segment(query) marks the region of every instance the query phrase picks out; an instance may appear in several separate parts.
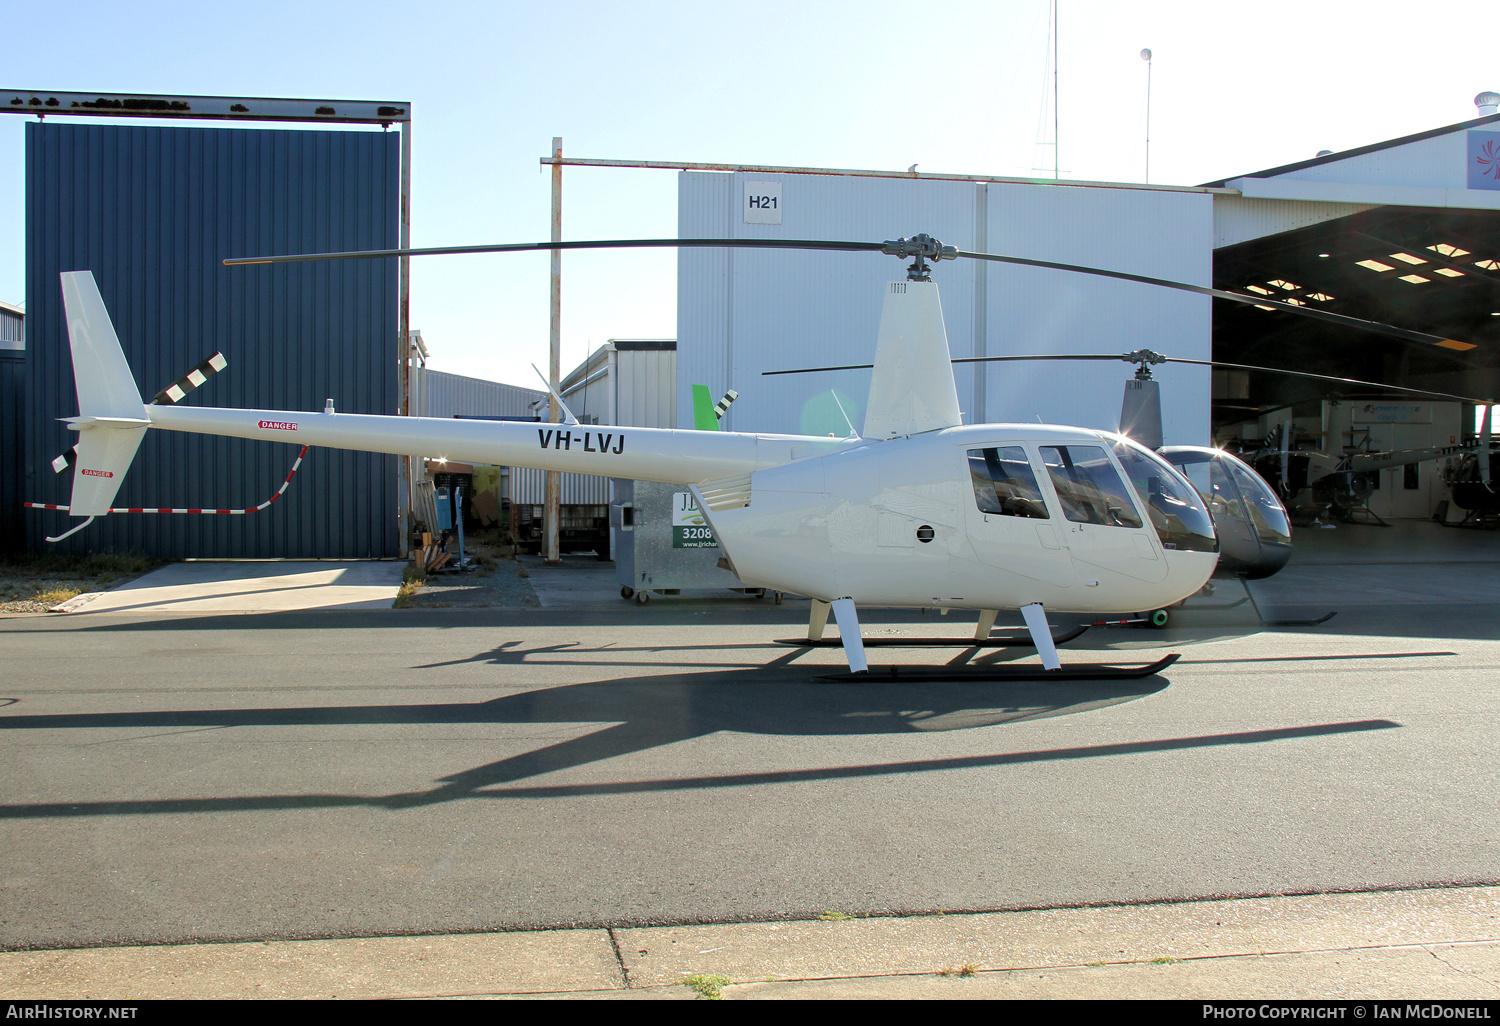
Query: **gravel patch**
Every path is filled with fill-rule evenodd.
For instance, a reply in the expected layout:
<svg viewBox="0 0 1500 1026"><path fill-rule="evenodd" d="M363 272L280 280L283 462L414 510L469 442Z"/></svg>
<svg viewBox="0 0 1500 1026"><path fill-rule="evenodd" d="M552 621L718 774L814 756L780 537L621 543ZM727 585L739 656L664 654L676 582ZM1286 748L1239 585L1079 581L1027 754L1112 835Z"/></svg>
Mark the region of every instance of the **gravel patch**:
<svg viewBox="0 0 1500 1026"><path fill-rule="evenodd" d="M517 572L525 569L512 558L492 559L472 572L428 573L425 584L410 597L407 608L453 607L458 608L487 607L512 608L538 608L540 604L529 580Z"/></svg>
<svg viewBox="0 0 1500 1026"><path fill-rule="evenodd" d="M90 574L74 570L63 570L47 572L34 571L11 565L0 566L0 613L39 613L48 612L61 603L79 594L105 591L135 579L156 566L151 566L138 572L111 572Z"/></svg>

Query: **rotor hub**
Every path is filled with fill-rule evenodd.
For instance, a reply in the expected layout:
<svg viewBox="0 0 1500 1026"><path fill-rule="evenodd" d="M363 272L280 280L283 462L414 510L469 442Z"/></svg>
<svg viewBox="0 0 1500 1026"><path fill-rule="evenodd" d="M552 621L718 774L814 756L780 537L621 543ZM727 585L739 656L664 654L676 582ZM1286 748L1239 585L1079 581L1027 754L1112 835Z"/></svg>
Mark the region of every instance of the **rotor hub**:
<svg viewBox="0 0 1500 1026"><path fill-rule="evenodd" d="M955 246L946 246L936 239L924 233L912 237L885 242L882 252L903 258L914 257L914 261L907 269L909 281L931 282L928 260L937 261L957 258L958 252Z"/></svg>
<svg viewBox="0 0 1500 1026"><path fill-rule="evenodd" d="M1163 354L1147 349L1142 349L1122 355L1121 359L1126 362L1138 364L1135 376L1135 380L1153 380L1149 366L1168 362L1169 358Z"/></svg>

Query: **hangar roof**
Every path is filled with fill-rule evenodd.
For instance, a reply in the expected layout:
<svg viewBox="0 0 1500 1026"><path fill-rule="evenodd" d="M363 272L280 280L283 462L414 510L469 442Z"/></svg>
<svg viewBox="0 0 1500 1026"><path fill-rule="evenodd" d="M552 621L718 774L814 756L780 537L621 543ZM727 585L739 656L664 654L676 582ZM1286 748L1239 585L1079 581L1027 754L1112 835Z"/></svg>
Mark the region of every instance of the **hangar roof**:
<svg viewBox="0 0 1500 1026"><path fill-rule="evenodd" d="M1322 155L1306 160L1203 184L1198 188L1228 188L1227 183L1238 178L1266 178L1287 175L1310 168L1399 147L1460 131L1491 125L1500 126L1500 114L1484 116L1464 122L1347 150Z"/></svg>

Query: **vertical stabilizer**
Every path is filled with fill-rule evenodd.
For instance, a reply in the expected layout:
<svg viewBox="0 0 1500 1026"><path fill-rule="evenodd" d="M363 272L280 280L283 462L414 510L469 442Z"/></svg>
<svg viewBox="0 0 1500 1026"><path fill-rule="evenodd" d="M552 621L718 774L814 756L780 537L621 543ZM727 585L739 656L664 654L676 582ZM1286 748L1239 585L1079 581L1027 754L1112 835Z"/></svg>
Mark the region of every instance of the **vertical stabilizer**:
<svg viewBox="0 0 1500 1026"><path fill-rule="evenodd" d="M61 281L80 415L69 423L80 433L70 511L74 517L106 514L149 424L143 403L91 271L62 272Z"/></svg>
<svg viewBox="0 0 1500 1026"><path fill-rule="evenodd" d="M901 281L887 284L863 436L868 439L886 439L960 425L961 416L937 285L931 282Z"/></svg>
<svg viewBox="0 0 1500 1026"><path fill-rule="evenodd" d="M1126 380L1118 431L1150 449L1159 449L1164 445L1159 382L1152 378L1135 378Z"/></svg>

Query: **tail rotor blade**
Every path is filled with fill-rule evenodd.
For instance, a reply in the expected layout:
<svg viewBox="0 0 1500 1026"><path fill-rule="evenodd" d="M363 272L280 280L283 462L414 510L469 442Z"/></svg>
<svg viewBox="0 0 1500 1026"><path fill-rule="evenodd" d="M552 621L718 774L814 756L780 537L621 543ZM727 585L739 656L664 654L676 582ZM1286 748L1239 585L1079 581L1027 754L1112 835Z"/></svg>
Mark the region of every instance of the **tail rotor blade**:
<svg viewBox="0 0 1500 1026"><path fill-rule="evenodd" d="M210 357L204 360L193 369L159 392L150 403L157 405L170 405L180 401L189 393L206 382L206 380L226 367L227 362L222 353L217 352Z"/></svg>
<svg viewBox="0 0 1500 1026"><path fill-rule="evenodd" d="M171 405L179 401L196 388L202 385L206 380L226 367L228 362L222 353L217 352L210 357L200 362L196 367L162 390L152 399L149 405ZM55 473L61 474L76 462L78 455L78 447L76 443L69 451L53 460L51 466Z"/></svg>

